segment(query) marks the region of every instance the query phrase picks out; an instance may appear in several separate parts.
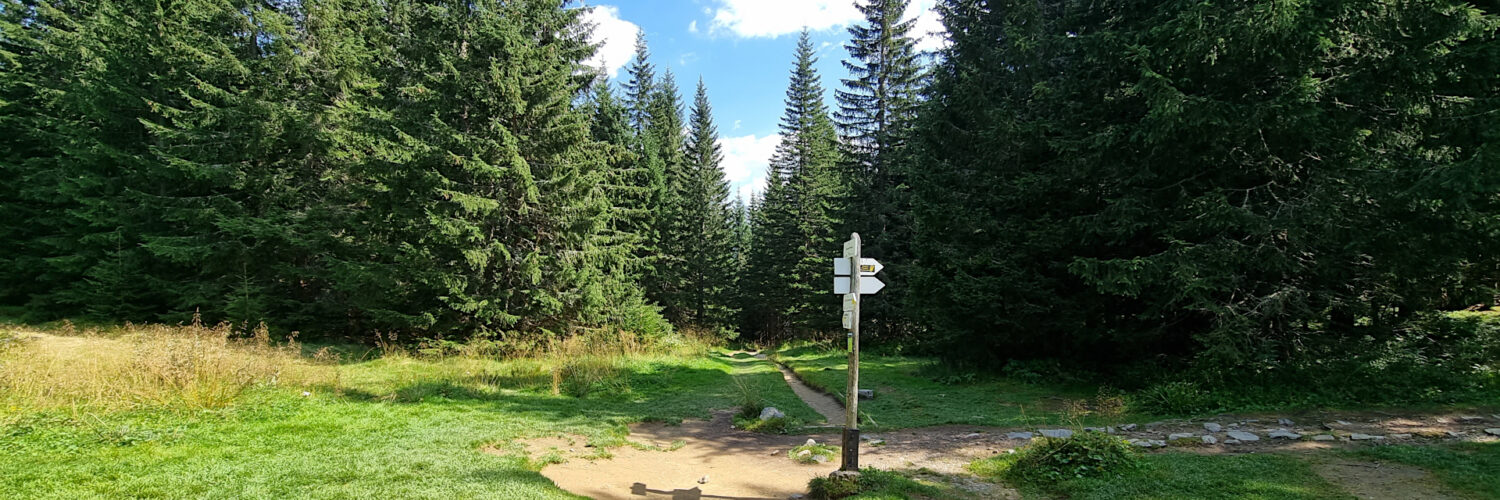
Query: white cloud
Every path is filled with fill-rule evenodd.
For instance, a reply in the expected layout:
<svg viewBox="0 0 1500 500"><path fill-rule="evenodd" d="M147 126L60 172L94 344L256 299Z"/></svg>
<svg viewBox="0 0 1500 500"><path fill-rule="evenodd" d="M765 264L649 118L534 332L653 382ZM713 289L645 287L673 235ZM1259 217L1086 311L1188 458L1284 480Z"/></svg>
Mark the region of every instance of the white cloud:
<svg viewBox="0 0 1500 500"><path fill-rule="evenodd" d="M635 24L620 18L618 8L614 6L600 5L591 7L589 12L584 15L584 21L595 26L589 41L598 45L598 52L585 63L592 67L604 69L611 78L617 77L620 68L625 66L634 55L634 43L640 28Z"/></svg>
<svg viewBox="0 0 1500 500"><path fill-rule="evenodd" d="M910 33L913 38L917 39L916 47L920 50L927 51L935 51L945 47L949 44L945 28L942 23L940 14L934 10L936 0L919 0L909 3L907 11L903 16L905 20L917 19Z"/></svg>
<svg viewBox="0 0 1500 500"><path fill-rule="evenodd" d="M699 32L697 23L697 19L690 22L688 27L688 31L695 34Z"/></svg>
<svg viewBox="0 0 1500 500"><path fill-rule="evenodd" d="M823 30L848 24L862 18L851 0L716 0L719 5L713 12L710 28L710 33L728 30L737 36L746 38L763 37L774 38L782 35L796 33L805 27L812 30Z"/></svg>
<svg viewBox="0 0 1500 500"><path fill-rule="evenodd" d="M722 164L731 187L747 202L752 193L763 191L766 184L767 165L781 139L779 133L761 137L752 135L720 138L719 143L724 152L724 160Z"/></svg>

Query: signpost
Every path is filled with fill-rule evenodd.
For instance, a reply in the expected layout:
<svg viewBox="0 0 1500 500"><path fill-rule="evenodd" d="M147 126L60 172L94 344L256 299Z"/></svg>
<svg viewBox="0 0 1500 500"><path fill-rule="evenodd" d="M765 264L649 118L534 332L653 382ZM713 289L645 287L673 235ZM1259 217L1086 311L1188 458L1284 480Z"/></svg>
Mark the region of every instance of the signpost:
<svg viewBox="0 0 1500 500"><path fill-rule="evenodd" d="M859 471L858 460L859 434L858 425L859 325L860 295L875 294L884 287L884 283L873 276L883 269L883 265L873 259L862 258L861 240L857 233L853 233L850 240L844 244L843 258L834 259L834 293L843 294L843 327L847 329L849 357L846 397L846 423L842 438L842 464L840 470L855 472Z"/></svg>

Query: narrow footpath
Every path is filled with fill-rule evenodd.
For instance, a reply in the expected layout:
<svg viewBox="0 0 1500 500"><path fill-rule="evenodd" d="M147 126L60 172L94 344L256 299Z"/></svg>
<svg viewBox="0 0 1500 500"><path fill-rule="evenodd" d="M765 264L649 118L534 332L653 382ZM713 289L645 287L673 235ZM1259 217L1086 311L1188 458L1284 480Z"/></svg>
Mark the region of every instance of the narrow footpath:
<svg viewBox="0 0 1500 500"><path fill-rule="evenodd" d="M764 353L754 353L753 357L772 363L782 374L784 379L793 391L803 402L823 416L826 424L839 425L845 420L845 407L836 399L805 384L788 368L779 363L771 360Z"/></svg>

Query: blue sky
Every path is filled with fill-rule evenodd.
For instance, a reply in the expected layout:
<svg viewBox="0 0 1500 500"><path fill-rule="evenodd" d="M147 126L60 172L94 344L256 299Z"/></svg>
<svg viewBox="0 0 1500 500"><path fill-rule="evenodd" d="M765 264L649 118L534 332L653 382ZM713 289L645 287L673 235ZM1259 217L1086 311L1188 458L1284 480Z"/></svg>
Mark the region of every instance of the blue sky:
<svg viewBox="0 0 1500 500"><path fill-rule="evenodd" d="M593 63L606 69L616 81L625 77L624 67L632 57L636 32L644 31L659 74L666 68L674 73L685 100L689 100L700 76L707 86L725 155L724 168L735 192L742 196L763 188L765 167L779 139L777 125L780 118L798 33L805 26L809 28L820 59L818 66L830 106L840 79L848 75L839 61L846 56L847 26L862 19L852 0L589 0L590 20L596 25L594 41L602 46ZM916 34L932 33L918 43L929 50L941 43L939 16L930 10L935 0L912 0L906 17L917 19Z"/></svg>

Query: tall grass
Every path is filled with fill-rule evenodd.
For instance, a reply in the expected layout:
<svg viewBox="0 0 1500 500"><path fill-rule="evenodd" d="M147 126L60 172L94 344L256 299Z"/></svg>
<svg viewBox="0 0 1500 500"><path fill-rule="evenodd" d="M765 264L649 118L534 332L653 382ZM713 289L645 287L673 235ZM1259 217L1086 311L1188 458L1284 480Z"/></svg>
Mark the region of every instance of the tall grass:
<svg viewBox="0 0 1500 500"><path fill-rule="evenodd" d="M138 325L99 329L77 329L65 322L61 328L44 330L28 327L8 327L0 337L14 339L0 343L9 347L0 348L0 406L36 409L69 409L76 412L162 408L194 410L220 408L233 404L245 391L258 386L306 386L324 381L329 369L301 361L296 343L274 344L262 326L249 338L236 338L230 325L206 326L198 324L184 326Z"/></svg>
<svg viewBox="0 0 1500 500"><path fill-rule="evenodd" d="M615 329L601 329L551 341L541 357L550 369L552 391L554 395L561 394L584 397L594 393L624 393L630 391L630 374L643 363L662 358L687 357L704 354L714 343L714 337L708 333L685 329L677 333L657 337L643 338L631 332Z"/></svg>
<svg viewBox="0 0 1500 500"><path fill-rule="evenodd" d="M660 364L704 354L717 342L713 336L692 329L647 337L613 328L581 331L565 338L530 337L519 350L514 343L491 342L464 344L442 342L404 343L396 335L382 334L376 340L380 357L349 359L327 346L304 357L297 342L274 343L263 327L248 338L237 336L232 325L204 326L127 325L120 327L78 329L66 322L57 327L0 326L0 409L67 410L79 413L147 409L201 410L231 406L248 391L258 387L284 387L393 401L418 401L433 397L489 398L514 389L580 397L630 393L633 376L655 370Z"/></svg>

